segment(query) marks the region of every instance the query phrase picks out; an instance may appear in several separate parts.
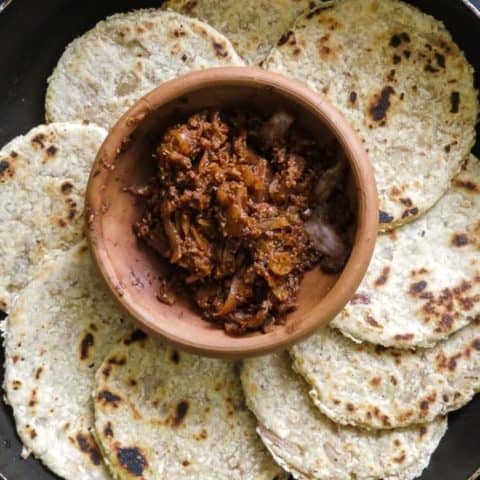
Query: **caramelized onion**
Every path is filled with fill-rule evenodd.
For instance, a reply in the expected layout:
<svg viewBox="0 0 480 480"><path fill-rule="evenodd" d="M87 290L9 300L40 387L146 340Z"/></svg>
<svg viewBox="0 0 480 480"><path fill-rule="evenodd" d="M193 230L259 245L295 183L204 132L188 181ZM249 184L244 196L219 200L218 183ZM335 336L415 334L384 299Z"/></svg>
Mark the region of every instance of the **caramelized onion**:
<svg viewBox="0 0 480 480"><path fill-rule="evenodd" d="M237 276L234 276L230 285L230 288L226 299L221 309L214 314L215 317L224 316L229 314L234 311L237 306L239 300L238 295L239 297L240 290L242 283L241 279Z"/></svg>

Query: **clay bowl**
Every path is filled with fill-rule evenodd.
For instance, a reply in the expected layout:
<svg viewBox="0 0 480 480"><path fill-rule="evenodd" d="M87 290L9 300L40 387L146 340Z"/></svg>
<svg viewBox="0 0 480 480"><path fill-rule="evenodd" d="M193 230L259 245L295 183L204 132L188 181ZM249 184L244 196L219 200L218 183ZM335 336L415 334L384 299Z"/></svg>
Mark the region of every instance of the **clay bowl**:
<svg viewBox="0 0 480 480"><path fill-rule="evenodd" d="M255 68L229 67L212 69L190 74L163 84L140 100L115 125L98 153L89 181L86 202L87 235L94 260L102 277L120 305L142 329L162 338L180 349L209 356L238 358L261 354L289 346L303 339L333 318L353 295L364 275L372 255L377 231L378 211L376 185L371 166L359 139L344 118L332 105L303 85L287 78ZM132 225L141 216L142 206L132 194L124 191L125 187L144 184L155 174L155 162L151 156L164 130L170 125L203 108L225 109L236 105L242 106L268 113L280 110L291 112L302 125L320 138L334 135L349 162L352 188L357 220L353 251L343 271L340 275L325 275L317 267L304 276L298 298L298 308L287 317L284 325L277 326L269 333L253 333L238 337L230 336L201 317L198 310L188 298L181 298L171 307L156 299L159 279L171 273L168 262L138 242L132 230Z"/></svg>

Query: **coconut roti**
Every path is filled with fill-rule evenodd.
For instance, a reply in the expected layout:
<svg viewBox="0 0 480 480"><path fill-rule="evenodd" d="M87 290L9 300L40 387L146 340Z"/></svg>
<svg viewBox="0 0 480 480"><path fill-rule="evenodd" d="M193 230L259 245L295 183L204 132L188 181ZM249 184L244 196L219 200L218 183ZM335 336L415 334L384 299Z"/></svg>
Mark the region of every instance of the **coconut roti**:
<svg viewBox="0 0 480 480"><path fill-rule="evenodd" d="M471 155L458 176L454 179L450 190L426 215L414 222L396 230L391 234L379 235L370 266L355 295L338 316L333 320L332 325L353 338L387 346L404 348L422 346L431 346L471 322L480 312L480 162Z"/></svg>
<svg viewBox="0 0 480 480"><path fill-rule="evenodd" d="M241 2L234 0L167 0L161 7L173 10L186 15L198 18L205 21L228 37L237 51L249 65L259 65L267 56L270 51L277 43L285 31L290 28L299 14L314 7L332 3L331 1L313 0L245 0Z"/></svg>
<svg viewBox="0 0 480 480"><path fill-rule="evenodd" d="M7 320L5 336L5 371L4 386L7 400L13 410L17 431L25 447L55 473L69 480L101 480L110 478L104 465L99 451L90 433L93 426L93 408L91 398L96 370L103 360L112 342L131 327L116 307L102 284L92 264L86 243L82 242L68 251L60 253L55 259L43 264L34 280L23 290Z"/></svg>
<svg viewBox="0 0 480 480"><path fill-rule="evenodd" d="M286 352L252 359L245 362L242 374L242 381L248 405L256 416L259 423L258 432L267 447L279 464L297 478L303 480L350 480L354 478L361 480L389 479L408 480L419 476L429 462L430 457L447 429L446 419L442 419L414 428L386 431L369 431L336 425L319 412L310 400L306 383L290 368L290 360Z"/></svg>
<svg viewBox="0 0 480 480"><path fill-rule="evenodd" d="M95 422L96 434L106 459L115 477L123 480L141 478L145 480L163 478L222 480L226 478L249 480L271 480L284 478L280 468L275 464L255 432L255 420L245 405L238 372L238 363L225 360L210 359L179 352L155 342L140 331L135 331L113 347L96 375L95 402Z"/></svg>
<svg viewBox="0 0 480 480"><path fill-rule="evenodd" d="M295 25L283 38L283 43L273 49L265 63L267 69L294 77L304 82L331 101L346 117L359 134L372 162L378 186L380 203L380 230L388 230L412 220L431 208L447 190L451 179L459 170L462 162L474 144L478 107L477 94L473 85L473 70L441 22L398 0L339 0L333 7L312 12L298 19Z"/></svg>
<svg viewBox="0 0 480 480"><path fill-rule="evenodd" d="M46 121L60 121L76 119L87 119L107 128L111 127L137 100L162 83L192 71L211 67L244 64L228 40L207 24L175 13L151 9L116 14L99 23L92 29L72 42L66 49L49 80L46 98Z"/></svg>
<svg viewBox="0 0 480 480"><path fill-rule="evenodd" d="M106 130L91 124L60 123L56 124L38 126L25 135L15 138L0 150L0 203L2 207L2 219L0 226L0 310L9 311L13 298L28 283L44 256L55 250L66 250L82 239L83 233L83 219L82 215L86 185L92 163L100 146L106 135Z"/></svg>
<svg viewBox="0 0 480 480"><path fill-rule="evenodd" d="M304 376L311 387L309 393L316 406L333 421L341 424L381 429L402 427L434 420L438 416L460 408L470 401L480 388L480 317L474 322L431 349L419 349L415 352L407 350L384 349L367 343L358 345L331 328L325 328L304 342L292 348L293 365L295 370Z"/></svg>

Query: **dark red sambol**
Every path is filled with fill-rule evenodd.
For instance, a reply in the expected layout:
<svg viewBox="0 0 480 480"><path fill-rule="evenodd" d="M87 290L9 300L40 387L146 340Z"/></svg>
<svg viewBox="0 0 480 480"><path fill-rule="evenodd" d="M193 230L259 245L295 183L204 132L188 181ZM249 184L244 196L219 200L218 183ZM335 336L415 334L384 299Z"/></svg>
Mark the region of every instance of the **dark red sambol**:
<svg viewBox="0 0 480 480"><path fill-rule="evenodd" d="M156 150L157 174L148 185L132 189L146 201L142 219L134 225L135 235L178 268L179 276L205 317L233 335L259 329L266 331L294 309L302 274L318 264L327 274L342 270L350 250L348 232L353 220L351 209L346 196L346 165L331 142L318 142L295 125L294 117L280 111L265 120L258 115L239 111L231 112L205 111L191 116L186 122L174 125L167 130ZM171 304L175 298L166 290L159 293L159 299Z"/></svg>

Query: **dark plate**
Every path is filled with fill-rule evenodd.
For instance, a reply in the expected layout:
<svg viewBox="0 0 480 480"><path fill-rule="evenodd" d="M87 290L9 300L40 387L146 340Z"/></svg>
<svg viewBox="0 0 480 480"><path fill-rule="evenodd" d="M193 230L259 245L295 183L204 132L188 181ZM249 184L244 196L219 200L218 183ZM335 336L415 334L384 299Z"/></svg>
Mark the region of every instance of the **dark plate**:
<svg viewBox="0 0 480 480"><path fill-rule="evenodd" d="M12 138L43 122L46 79L51 72L67 44L74 38L93 26L96 22L113 13L136 8L160 6L161 1L95 0L16 0L0 16L0 146ZM423 476L422 480L467 480L480 465L480 396L460 411L449 415L449 430L432 459L430 466ZM477 71L477 85L480 83L480 0L472 0L470 5L460 0L419 0L410 2L444 22ZM45 480L57 478L42 467L40 463L31 458L25 461L20 458L21 444L16 434L10 409L0 402L0 472L7 480ZM3 352L0 348L0 365L3 365ZM480 141L474 151L480 153ZM0 371L0 383L4 372Z"/></svg>

